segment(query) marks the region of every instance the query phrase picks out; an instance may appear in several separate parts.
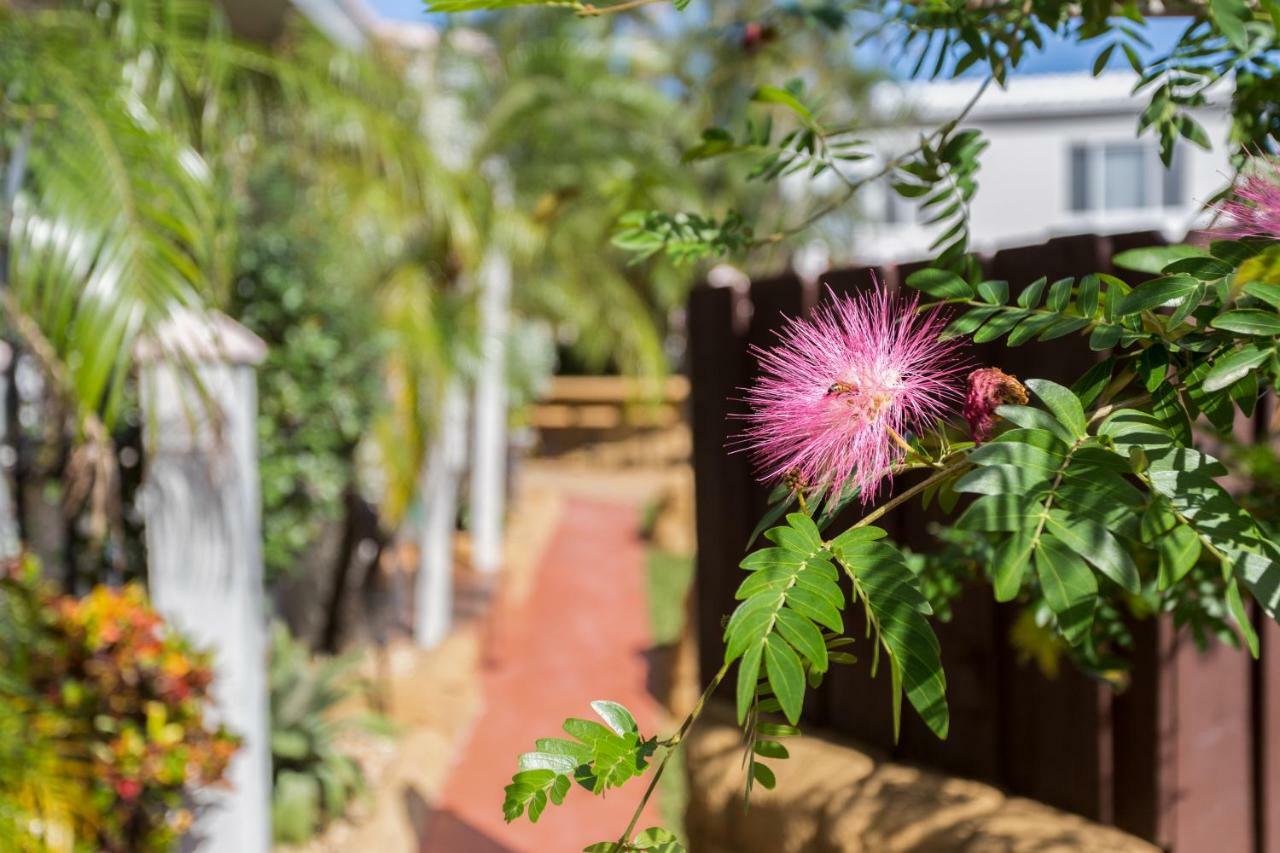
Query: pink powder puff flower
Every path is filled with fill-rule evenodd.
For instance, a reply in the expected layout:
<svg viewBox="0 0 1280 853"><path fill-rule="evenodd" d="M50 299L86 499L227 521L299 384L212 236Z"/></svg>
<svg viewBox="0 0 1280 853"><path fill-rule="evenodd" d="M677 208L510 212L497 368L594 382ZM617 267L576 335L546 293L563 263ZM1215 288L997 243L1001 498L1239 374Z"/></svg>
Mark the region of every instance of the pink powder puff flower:
<svg viewBox="0 0 1280 853"><path fill-rule="evenodd" d="M958 340L939 340L946 321L936 308L917 312L918 296L903 300L878 285L855 297L837 297L816 309L808 320L790 319L779 333L780 343L769 349L753 348L763 374L745 396L752 409L741 442L756 461L762 480L799 482L808 488L830 486L834 494L855 485L864 504L872 501L892 467L906 456L901 434L926 428L960 402L959 378L965 366L958 357Z"/></svg>
<svg viewBox="0 0 1280 853"><path fill-rule="evenodd" d="M1234 189L1231 197L1222 203L1219 210L1231 221L1218 231L1232 238L1255 237L1267 237L1280 240L1280 160L1263 156L1253 156L1250 161L1250 168Z"/></svg>

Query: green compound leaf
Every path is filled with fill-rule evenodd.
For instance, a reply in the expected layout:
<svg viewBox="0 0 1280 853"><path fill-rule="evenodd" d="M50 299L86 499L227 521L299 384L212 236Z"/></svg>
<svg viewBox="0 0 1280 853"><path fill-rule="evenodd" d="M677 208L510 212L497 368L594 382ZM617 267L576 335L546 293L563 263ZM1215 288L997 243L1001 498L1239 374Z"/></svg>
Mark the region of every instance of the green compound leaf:
<svg viewBox="0 0 1280 853"><path fill-rule="evenodd" d="M919 587L918 580L896 548L884 542L856 542L840 547L832 542L833 549L852 580L867 609L869 618L878 640L888 657L893 685L893 710L895 738L900 728L901 697L904 693L923 721L939 738L946 738L949 728L949 714L945 694L945 679L940 660L940 647L926 616L932 612Z"/></svg>
<svg viewBox="0 0 1280 853"><path fill-rule="evenodd" d="M787 515L787 525L772 528L764 535L779 547L765 548L748 555L740 565L750 573L735 594L741 603L730 617L725 630L725 662L739 661L736 702L739 721L744 722L756 698L756 687L762 665L784 713L795 723L802 703L807 671L814 676L825 672L830 662L819 625L837 634L843 631L844 596L838 585L838 574L814 521L801 512Z"/></svg>
<svg viewBox="0 0 1280 853"><path fill-rule="evenodd" d="M581 719L567 719L562 728L575 739L545 738L536 741L536 750L520 755L518 765L519 769L505 789L503 814L508 823L527 813L531 822L537 822L548 804L561 805L574 780L595 795L619 786L644 772L657 746L656 738L642 739L632 714L618 703L598 699L591 705L607 725Z"/></svg>

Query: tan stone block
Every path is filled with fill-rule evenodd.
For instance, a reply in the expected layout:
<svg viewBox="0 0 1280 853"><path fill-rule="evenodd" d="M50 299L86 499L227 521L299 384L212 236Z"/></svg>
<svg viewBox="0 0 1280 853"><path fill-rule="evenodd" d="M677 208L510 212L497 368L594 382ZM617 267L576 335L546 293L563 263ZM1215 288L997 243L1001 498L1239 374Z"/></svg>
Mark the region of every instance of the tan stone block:
<svg viewBox="0 0 1280 853"><path fill-rule="evenodd" d="M750 810L743 811L743 737L722 708L713 710L687 741L691 783L687 827L692 850L702 853L746 853L773 851L784 853L1025 853L1156 853L1157 848L1129 835L1026 799L1009 797L990 785L884 761L849 745L813 735L785 740L792 757L768 763L778 777L775 791L753 790Z"/></svg>

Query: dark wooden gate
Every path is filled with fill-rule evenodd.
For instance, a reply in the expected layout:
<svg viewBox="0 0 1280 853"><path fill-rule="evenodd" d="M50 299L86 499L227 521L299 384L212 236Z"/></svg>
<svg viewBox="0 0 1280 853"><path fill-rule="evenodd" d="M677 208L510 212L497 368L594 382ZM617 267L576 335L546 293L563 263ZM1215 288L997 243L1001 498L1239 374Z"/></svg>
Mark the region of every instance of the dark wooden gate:
<svg viewBox="0 0 1280 853"><path fill-rule="evenodd" d="M1266 620L1261 661L1251 661L1246 652L1219 646L1200 654L1188 636L1175 634L1169 621L1149 620L1136 624L1133 678L1123 693L1065 666L1053 680L1018 660L1008 640L1015 608L995 604L988 589L971 588L955 603L953 620L935 625L942 646L952 717L950 739L939 742L908 710L899 742L893 744L887 674L872 681L865 666L837 667L806 704L805 721L851 737L903 760L994 783L1008 790L1122 829L1178 852L1280 853L1280 627ZM784 317L802 314L827 295L865 288L872 274L896 288L916 265L835 271L822 277L822 287L805 284L793 276L701 286L690 296L689 323L698 546L697 603L701 670L708 678L722 662L722 617L731 611L747 539L767 504L768 489L755 482L748 458L728 449L744 411L740 389L751 382L758 367L748 347L772 343ZM1055 239L1041 245L1004 250L984 261L986 276L1009 281L1012 293L1044 274L1050 279L1105 271L1132 280L1133 274L1111 268L1111 256L1121 250L1163 243L1158 233L1138 233L1107 237L1090 235ZM975 361L1025 377L1045 377L1069 384L1097 357L1079 337L1008 348L1001 342L974 347ZM881 522L900 543L923 551L931 546L927 526L936 517L911 502ZM855 617L847 627L854 637L862 628Z"/></svg>

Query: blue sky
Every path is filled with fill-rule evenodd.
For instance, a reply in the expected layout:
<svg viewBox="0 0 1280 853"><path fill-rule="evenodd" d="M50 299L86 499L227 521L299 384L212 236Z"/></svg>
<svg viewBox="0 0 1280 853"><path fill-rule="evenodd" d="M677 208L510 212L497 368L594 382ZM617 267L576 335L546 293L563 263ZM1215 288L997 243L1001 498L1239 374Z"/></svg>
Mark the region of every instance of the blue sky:
<svg viewBox="0 0 1280 853"><path fill-rule="evenodd" d="M1102 39L1083 45L1071 44L1051 37L1046 39L1046 50L1026 56L1018 69L1018 75L1086 71L1091 69L1095 57L1106 42ZM1140 51L1144 59L1165 53L1176 41L1187 22L1182 18L1154 18L1148 20L1144 31L1152 45L1151 49ZM428 22L433 16L426 14L424 0L365 0L366 4L385 19L419 22ZM1109 64L1110 68L1125 68L1127 64L1120 52L1116 50ZM891 68L891 72L898 74L909 72L913 62L902 62ZM871 63L882 56L883 52L878 50L863 51ZM969 71L974 74L984 73L976 68Z"/></svg>
<svg viewBox="0 0 1280 853"><path fill-rule="evenodd" d="M426 4L420 0L365 0L367 6L383 17L389 19L421 22L427 20L427 16L424 10Z"/></svg>

